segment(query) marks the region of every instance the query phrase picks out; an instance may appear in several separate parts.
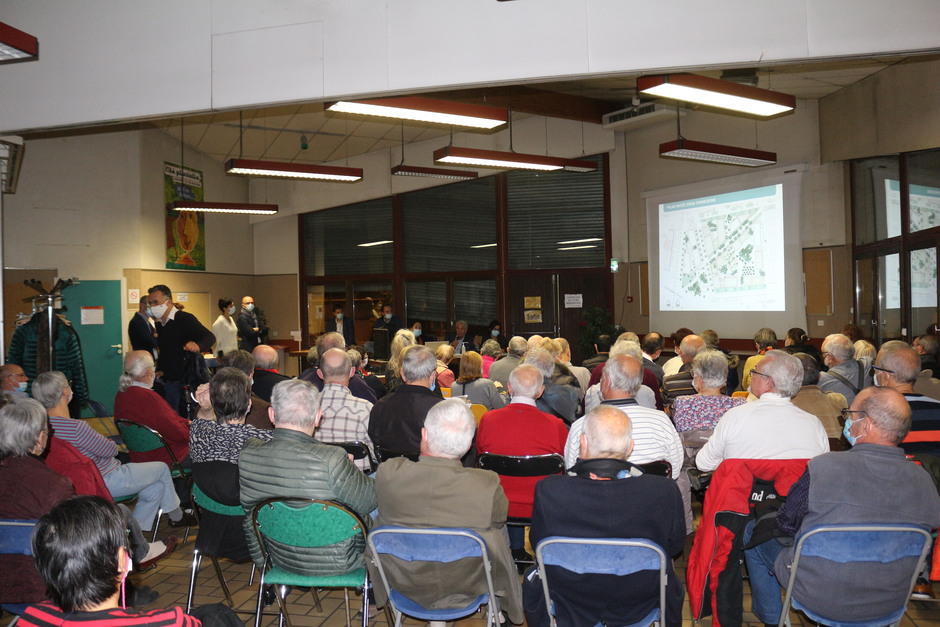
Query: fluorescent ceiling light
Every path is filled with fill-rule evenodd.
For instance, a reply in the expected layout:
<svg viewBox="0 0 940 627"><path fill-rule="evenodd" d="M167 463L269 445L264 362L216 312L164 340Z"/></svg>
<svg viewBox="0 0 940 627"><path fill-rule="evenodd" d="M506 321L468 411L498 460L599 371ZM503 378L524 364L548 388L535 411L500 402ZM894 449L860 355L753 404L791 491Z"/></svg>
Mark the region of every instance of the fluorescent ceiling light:
<svg viewBox="0 0 940 627"><path fill-rule="evenodd" d="M377 99L358 101L342 101L324 104L327 110L336 112L375 116L485 129L491 129L505 124L508 120L508 110L483 105L467 104L421 97L403 97L399 98Z"/></svg>
<svg viewBox="0 0 940 627"><path fill-rule="evenodd" d="M38 57L38 42L37 38L4 23L0 22L0 63L7 63L21 61L36 60Z"/></svg>
<svg viewBox="0 0 940 627"><path fill-rule="evenodd" d="M563 241L556 242L559 244L565 245L566 244L576 244L590 242L601 241L601 238L594 237L592 238L577 239L573 240Z"/></svg>
<svg viewBox="0 0 940 627"><path fill-rule="evenodd" d="M510 169L524 169L544 171L565 170L584 172L592 171L597 169L597 165L594 161L569 159L539 155L446 146L434 151L433 156L436 163L468 165L479 167Z"/></svg>
<svg viewBox="0 0 940 627"><path fill-rule="evenodd" d="M637 82L637 92L664 98L690 102L765 117L791 111L795 108L796 98L791 95L723 80L691 74L668 74L638 77Z"/></svg>
<svg viewBox="0 0 940 627"><path fill-rule="evenodd" d="M389 244L393 242L392 240L380 240L382 241L377 241L358 244L357 247L371 247L381 245Z"/></svg>
<svg viewBox="0 0 940 627"><path fill-rule="evenodd" d="M232 203L212 202L206 202L184 201L181 200L168 203L167 208L170 210L215 213L226 213L249 214L271 215L278 213L278 205L271 204Z"/></svg>
<svg viewBox="0 0 940 627"><path fill-rule="evenodd" d="M660 145L660 156L670 158L754 167L762 166L776 163L777 159L776 153L689 140L684 138L680 138Z"/></svg>
<svg viewBox="0 0 940 627"><path fill-rule="evenodd" d="M281 178L292 178L341 182L356 182L362 179L363 172L360 168L280 162L239 159L230 159L226 164L226 173L231 175L254 176Z"/></svg>
<svg viewBox="0 0 940 627"><path fill-rule="evenodd" d="M391 174L397 176L408 176L425 177L460 180L468 180L478 178L478 173L472 171L440 168L423 167L406 165L402 164L391 168Z"/></svg>
<svg viewBox="0 0 940 627"><path fill-rule="evenodd" d="M556 250L573 250L588 249L597 248L597 245L584 245L580 246L561 247Z"/></svg>
<svg viewBox="0 0 940 627"><path fill-rule="evenodd" d="M472 249L479 249L491 247L496 247L498 243L490 243L486 244L476 245L469 247Z"/></svg>

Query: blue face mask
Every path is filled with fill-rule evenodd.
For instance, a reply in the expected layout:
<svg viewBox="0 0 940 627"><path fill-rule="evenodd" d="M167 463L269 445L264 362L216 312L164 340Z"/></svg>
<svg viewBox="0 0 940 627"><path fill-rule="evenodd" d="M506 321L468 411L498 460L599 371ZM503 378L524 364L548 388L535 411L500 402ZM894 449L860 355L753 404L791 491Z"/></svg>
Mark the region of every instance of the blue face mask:
<svg viewBox="0 0 940 627"><path fill-rule="evenodd" d="M17 385L17 390L25 393L27 389L28 382L19 382Z"/></svg>
<svg viewBox="0 0 940 627"><path fill-rule="evenodd" d="M413 329L413 333L416 338L419 337L421 337L422 333L422 329Z"/></svg>
<svg viewBox="0 0 940 627"><path fill-rule="evenodd" d="M849 433L852 426L855 421L851 418L847 418L843 430L843 434L848 442L849 442L853 447L856 443L857 438Z"/></svg>
<svg viewBox="0 0 940 627"><path fill-rule="evenodd" d="M432 381L430 389L431 391L435 391L436 389L436 382L437 384L436 376Z"/></svg>

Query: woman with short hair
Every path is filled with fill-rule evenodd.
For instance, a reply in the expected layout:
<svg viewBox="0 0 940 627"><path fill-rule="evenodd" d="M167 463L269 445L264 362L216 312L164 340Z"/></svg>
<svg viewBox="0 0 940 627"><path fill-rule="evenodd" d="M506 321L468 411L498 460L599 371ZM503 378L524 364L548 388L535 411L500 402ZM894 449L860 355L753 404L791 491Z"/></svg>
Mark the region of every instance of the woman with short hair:
<svg viewBox="0 0 940 627"><path fill-rule="evenodd" d="M215 336L216 342L213 346L213 354L218 355L225 354L233 351L238 350L238 331L235 319L232 318L236 311L236 308L232 299L223 297L218 300L218 307L221 313L212 325L212 332Z"/></svg>
<svg viewBox="0 0 940 627"><path fill-rule="evenodd" d="M493 382L483 377L481 356L476 351L470 351L463 354L460 361L460 376L451 387L453 397L466 395L471 403L483 405L489 410L505 407L508 398L500 393Z"/></svg>

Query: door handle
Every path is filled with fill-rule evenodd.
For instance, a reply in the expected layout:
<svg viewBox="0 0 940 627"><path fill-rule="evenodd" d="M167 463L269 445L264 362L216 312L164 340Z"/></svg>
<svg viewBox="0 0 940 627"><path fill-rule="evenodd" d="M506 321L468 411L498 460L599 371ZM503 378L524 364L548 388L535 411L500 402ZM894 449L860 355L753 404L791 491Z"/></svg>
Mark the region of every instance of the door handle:
<svg viewBox="0 0 940 627"><path fill-rule="evenodd" d="M113 348L116 349L118 355L123 353L123 345L121 344L117 344L115 345L110 345L112 349Z"/></svg>

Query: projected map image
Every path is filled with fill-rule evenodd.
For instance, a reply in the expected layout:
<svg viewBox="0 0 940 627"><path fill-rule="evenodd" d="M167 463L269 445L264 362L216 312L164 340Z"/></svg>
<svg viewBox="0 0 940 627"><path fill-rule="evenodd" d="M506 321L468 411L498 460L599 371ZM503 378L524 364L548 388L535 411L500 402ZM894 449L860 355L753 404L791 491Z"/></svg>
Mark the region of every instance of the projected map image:
<svg viewBox="0 0 940 627"><path fill-rule="evenodd" d="M660 233L660 309L666 311L781 311L785 309L783 218L782 184L659 205Z"/></svg>

